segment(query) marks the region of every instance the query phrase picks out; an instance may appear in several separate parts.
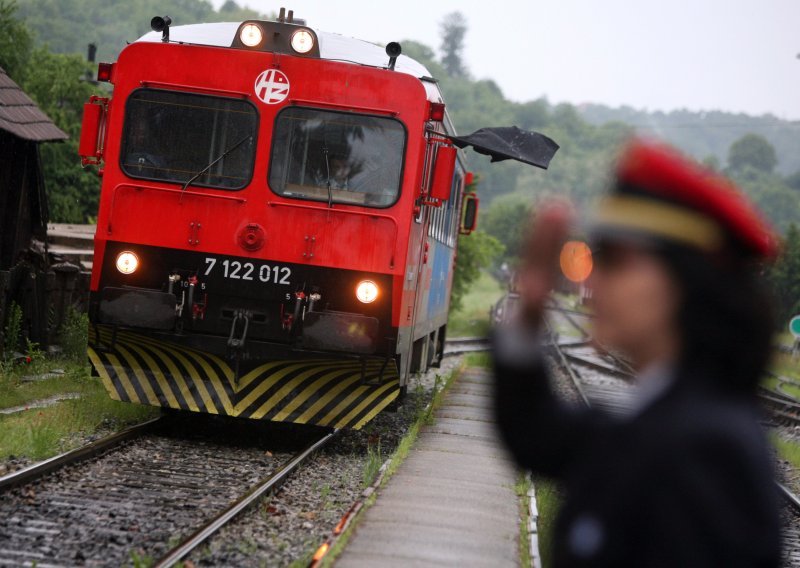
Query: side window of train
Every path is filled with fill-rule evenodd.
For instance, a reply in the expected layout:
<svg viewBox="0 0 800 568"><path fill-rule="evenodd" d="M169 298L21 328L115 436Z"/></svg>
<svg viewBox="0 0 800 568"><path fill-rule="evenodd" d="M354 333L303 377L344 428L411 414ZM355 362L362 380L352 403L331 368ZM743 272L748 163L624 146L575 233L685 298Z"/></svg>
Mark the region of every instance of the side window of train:
<svg viewBox="0 0 800 568"><path fill-rule="evenodd" d="M454 211L460 211L459 204L463 181L463 176L457 169L454 175L450 198L446 204L446 209L444 226L445 228L445 241L448 246L455 247L456 243L457 223L457 216Z"/></svg>
<svg viewBox="0 0 800 568"><path fill-rule="evenodd" d="M436 151L436 145L429 142L428 139L429 135L426 134L426 147L425 160L423 166L423 174L421 180L421 187L420 189L423 194L429 190L433 171L433 167ZM417 199L418 212L414 220L417 224L423 222L426 207L422 203L422 199L421 197ZM429 235L432 236L430 224L429 226Z"/></svg>
<svg viewBox="0 0 800 568"><path fill-rule="evenodd" d="M428 235L432 238L451 247L455 246L456 240L457 224L456 226L457 216L454 212L458 210L463 180L463 176L459 171L455 171L452 183L451 196L441 207L430 208L430 222L428 228Z"/></svg>
<svg viewBox="0 0 800 568"><path fill-rule="evenodd" d="M257 108L246 100L156 89L140 89L133 92L126 101L125 122L119 166L128 177L184 184L194 178L193 185L232 190L243 189L252 179L259 118Z"/></svg>

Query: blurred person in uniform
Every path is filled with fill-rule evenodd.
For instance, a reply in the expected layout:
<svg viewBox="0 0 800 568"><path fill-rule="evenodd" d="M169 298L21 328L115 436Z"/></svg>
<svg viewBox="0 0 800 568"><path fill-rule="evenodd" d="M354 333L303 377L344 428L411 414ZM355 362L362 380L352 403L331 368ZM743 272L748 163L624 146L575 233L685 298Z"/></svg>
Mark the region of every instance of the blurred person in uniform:
<svg viewBox="0 0 800 568"><path fill-rule="evenodd" d="M542 345L543 319L549 294L557 278L559 250L569 233L573 215L566 204L550 204L539 209L518 274L519 316L513 324L497 328L493 336L497 417L503 438L521 467L559 481L566 494L555 527L553 566L606 566L610 567L778 566L780 562L780 519L769 445L760 425L755 391L770 356L773 325L768 294L760 270L778 251L773 233L753 208L727 180L657 143L633 140L622 152L609 195L602 201L590 230L594 267L590 280L594 313L592 336L598 345L624 354L638 374L634 405L623 418L565 403L553 393Z"/></svg>

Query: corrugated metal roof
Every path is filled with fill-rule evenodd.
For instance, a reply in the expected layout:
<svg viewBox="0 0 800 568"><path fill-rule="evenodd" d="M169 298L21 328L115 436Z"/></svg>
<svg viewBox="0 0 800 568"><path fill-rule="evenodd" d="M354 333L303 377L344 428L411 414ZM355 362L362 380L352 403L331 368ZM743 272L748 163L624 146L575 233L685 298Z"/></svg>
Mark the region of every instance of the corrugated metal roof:
<svg viewBox="0 0 800 568"><path fill-rule="evenodd" d="M0 66L0 129L26 140L40 142L62 140L68 139L68 135L58 128L36 105L8 75L4 69Z"/></svg>

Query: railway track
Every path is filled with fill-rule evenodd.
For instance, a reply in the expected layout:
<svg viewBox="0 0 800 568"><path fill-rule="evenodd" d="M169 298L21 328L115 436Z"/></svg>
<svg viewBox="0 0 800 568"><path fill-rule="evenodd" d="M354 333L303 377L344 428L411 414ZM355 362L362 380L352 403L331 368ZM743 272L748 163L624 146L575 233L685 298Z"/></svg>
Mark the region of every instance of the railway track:
<svg viewBox="0 0 800 568"><path fill-rule="evenodd" d="M171 424L163 418L117 434L35 466L4 476L0 481L0 566L20 566L123 565L142 558L156 566L172 566L264 495L276 490L301 464L336 437L337 431L322 429L292 437L287 428L266 429L254 435L252 423L245 439L243 425L236 425L226 432L215 419L197 429L196 422Z"/></svg>
<svg viewBox="0 0 800 568"><path fill-rule="evenodd" d="M763 406L767 409L774 423L795 427L800 426L800 402L794 397L783 392L771 390L761 387L758 394Z"/></svg>
<svg viewBox="0 0 800 568"><path fill-rule="evenodd" d="M587 331L572 318L576 312L570 310L554 309L547 325L556 364L567 376L584 404L600 408L612 414L624 414L632 402L632 373L625 362L611 355L600 353L589 345ZM800 498L786 485L776 482L777 489L785 505L783 534L784 562L785 566L800 566ZM759 395L767 408L783 423L799 424L800 402L783 394L763 389ZM579 330L581 339L575 340L559 341L558 334L554 332L552 319L563 318L571 326Z"/></svg>
<svg viewBox="0 0 800 568"><path fill-rule="evenodd" d="M459 337L449 339L445 342L444 357L454 356L472 352L487 351L491 348L488 338L484 337Z"/></svg>

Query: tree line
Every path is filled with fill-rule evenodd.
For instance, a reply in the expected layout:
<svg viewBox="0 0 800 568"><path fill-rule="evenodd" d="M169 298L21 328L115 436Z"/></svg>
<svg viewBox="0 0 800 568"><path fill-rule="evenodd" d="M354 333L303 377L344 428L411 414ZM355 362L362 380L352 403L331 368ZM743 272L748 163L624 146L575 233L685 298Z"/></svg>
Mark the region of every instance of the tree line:
<svg viewBox="0 0 800 568"><path fill-rule="evenodd" d="M638 130L635 121L643 118L640 110L620 109L616 112L597 106L581 109L569 104L551 104L544 98L521 103L509 101L494 81L473 77L462 55L469 24L460 13L450 14L442 21L439 50L411 40L402 41L403 51L423 63L440 82L450 114L460 132L467 133L487 125L516 125L521 128L541 131L556 140L562 147L547 172L512 162L489 165L489 158L471 153L471 167L480 181L478 188L484 207L478 233L462 239L459 260L463 276L495 256L512 259L518 255L522 232L535 202L543 196L559 195L571 198L581 210L588 210L604 191L619 144ZM0 0L0 65L71 138L65 143L43 145L41 150L52 220L59 222L91 222L96 214L100 182L93 171L81 169L77 151L83 103L93 94L107 94L107 85L91 82L94 67L85 60L86 42L96 42L99 60L113 61L126 43L149 31L149 19L156 14L169 14L180 24L266 17L229 0L217 10L206 0L67 0L56 2L48 0ZM705 161L706 165L732 177L791 241L798 230L792 225L800 219L800 172L788 175L779 162L775 145L762 134L750 133L731 143L723 163L718 154L719 139ZM773 278L782 279L781 290L793 290L792 270L774 270ZM781 144L800 144L794 130L783 130ZM467 277L455 285L461 290L470 283ZM679 145L686 152L697 154L697 148Z"/></svg>
<svg viewBox="0 0 800 568"><path fill-rule="evenodd" d="M501 252L494 262L515 263L520 254L526 229L534 213L536 201L544 196L559 195L571 198L583 212L588 211L605 190L617 148L627 138L642 131L640 123L653 124L653 115L627 108L615 110L595 104L581 110L569 104L551 105L544 99L521 103L508 101L493 81L472 79L462 57L464 39L467 33L467 22L461 14L455 13L445 18L441 25L442 40L439 59L429 47L412 42L404 42L404 50L427 65L441 82L449 110L457 126L467 132L486 124L515 124L523 128L543 131L562 146L546 173L517 164L488 164L488 159L472 153L473 163L482 178L481 191L483 202L490 205L481 217L479 237L459 246L486 252ZM777 262L763 271L774 292L780 325L800 311L800 227L800 170L788 175L779 170L778 151L762 132L776 133L784 151L800 148L800 131L795 124L769 117L750 117L717 112L705 114L678 111L670 114L654 113L660 124L681 124L692 129L678 130L666 139L688 154L703 158L705 166L727 175L753 200L784 236L784 248ZM729 126L732 120L754 128L730 142L723 162L719 157L730 130L721 135L715 127L723 122ZM795 160L784 172L799 164Z"/></svg>

